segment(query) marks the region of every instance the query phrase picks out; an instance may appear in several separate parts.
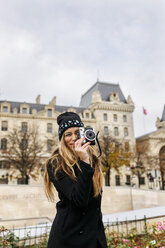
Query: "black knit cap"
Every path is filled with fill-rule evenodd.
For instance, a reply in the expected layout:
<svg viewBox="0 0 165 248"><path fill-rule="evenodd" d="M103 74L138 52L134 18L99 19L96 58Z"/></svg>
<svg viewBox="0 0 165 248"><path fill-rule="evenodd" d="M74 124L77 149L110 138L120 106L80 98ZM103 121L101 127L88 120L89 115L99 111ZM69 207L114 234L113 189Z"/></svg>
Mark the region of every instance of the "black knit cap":
<svg viewBox="0 0 165 248"><path fill-rule="evenodd" d="M80 116L77 114L73 112L67 112L60 114L57 118L57 124L59 125L59 129L58 133L59 137L59 140L61 140L62 135L66 129L67 129L71 127L83 127L84 125L81 120Z"/></svg>

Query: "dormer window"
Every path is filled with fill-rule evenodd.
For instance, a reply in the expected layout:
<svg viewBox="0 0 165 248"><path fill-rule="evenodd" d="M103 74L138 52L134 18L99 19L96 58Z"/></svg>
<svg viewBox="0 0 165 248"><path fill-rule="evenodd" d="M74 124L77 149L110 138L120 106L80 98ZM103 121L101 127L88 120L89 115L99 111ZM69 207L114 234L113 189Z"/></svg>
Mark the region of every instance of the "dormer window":
<svg viewBox="0 0 165 248"><path fill-rule="evenodd" d="M27 108L22 108L22 112L23 114L27 114Z"/></svg>
<svg viewBox="0 0 165 248"><path fill-rule="evenodd" d="M52 117L52 109L48 109L47 111L48 117Z"/></svg>
<svg viewBox="0 0 165 248"><path fill-rule="evenodd" d="M8 106L3 106L2 111L6 113L8 112Z"/></svg>
<svg viewBox="0 0 165 248"><path fill-rule="evenodd" d="M89 118L89 113L86 113L86 118Z"/></svg>

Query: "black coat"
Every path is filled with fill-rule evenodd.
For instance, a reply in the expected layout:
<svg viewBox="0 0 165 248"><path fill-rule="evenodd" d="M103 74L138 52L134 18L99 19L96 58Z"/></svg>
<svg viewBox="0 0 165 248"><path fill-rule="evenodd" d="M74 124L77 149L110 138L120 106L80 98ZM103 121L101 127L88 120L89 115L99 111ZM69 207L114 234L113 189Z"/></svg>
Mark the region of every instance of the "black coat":
<svg viewBox="0 0 165 248"><path fill-rule="evenodd" d="M50 179L53 183L58 193L60 201L56 205L57 213L53 222L48 242L48 248L95 248L99 247L103 248L107 248L106 240L104 230L102 219L101 206L101 195L95 198L93 196L93 185L92 178L94 173L94 169L88 164L83 161L79 160L79 164L82 172L78 169L77 165L74 165L74 170L77 177L77 181L70 179L70 177L63 172L58 173L56 181L53 171L53 167L51 163L48 163L47 171ZM98 244L99 242L100 246Z"/></svg>

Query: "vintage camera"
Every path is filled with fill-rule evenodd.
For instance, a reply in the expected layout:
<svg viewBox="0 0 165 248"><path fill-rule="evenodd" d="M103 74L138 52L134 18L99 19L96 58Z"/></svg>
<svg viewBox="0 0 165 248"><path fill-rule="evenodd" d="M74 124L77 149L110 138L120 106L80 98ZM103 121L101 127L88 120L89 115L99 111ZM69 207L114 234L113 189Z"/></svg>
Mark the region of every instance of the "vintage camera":
<svg viewBox="0 0 165 248"><path fill-rule="evenodd" d="M94 131L93 132L93 128L89 128L81 127L79 129L80 138L84 138L85 137L84 143L86 143L90 141L91 142L90 145L95 145L96 143L96 135Z"/></svg>

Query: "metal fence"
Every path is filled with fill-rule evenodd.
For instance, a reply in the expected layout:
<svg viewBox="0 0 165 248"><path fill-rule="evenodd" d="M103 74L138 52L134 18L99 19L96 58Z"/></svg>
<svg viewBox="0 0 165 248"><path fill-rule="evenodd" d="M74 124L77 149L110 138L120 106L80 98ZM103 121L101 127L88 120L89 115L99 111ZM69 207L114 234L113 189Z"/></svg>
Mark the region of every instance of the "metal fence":
<svg viewBox="0 0 165 248"><path fill-rule="evenodd" d="M117 217L116 219L117 220L112 222L109 220L107 220L104 224L105 229L110 233L114 232L118 233L122 233L126 235L128 235L133 229L137 231L136 232L137 234L141 234L145 232L150 232L151 228L152 230L153 225L157 225L159 221L165 221L165 215L152 217L148 218L144 215L144 218L139 219L139 218L137 219L135 215L135 218L133 220L129 220L125 219L125 221L119 221Z"/></svg>
<svg viewBox="0 0 165 248"><path fill-rule="evenodd" d="M15 248L22 247L20 248L26 247L33 248L42 248L46 247L48 236L49 235L52 223L48 222L43 223L32 226L25 226L17 228L14 227L9 229L6 229L0 225L0 248L5 248L10 247ZM109 233L109 234L114 233L118 234L121 233L128 235L133 229L136 230L136 234L140 234L147 230L148 232L149 230L150 225L151 225L161 220L165 220L165 215L153 218L146 218L145 215L143 219L136 219L136 215L134 220L129 221L125 220L126 221L119 221L116 217L116 221L110 222L111 221L104 222L105 231Z"/></svg>

